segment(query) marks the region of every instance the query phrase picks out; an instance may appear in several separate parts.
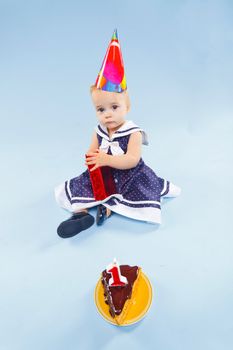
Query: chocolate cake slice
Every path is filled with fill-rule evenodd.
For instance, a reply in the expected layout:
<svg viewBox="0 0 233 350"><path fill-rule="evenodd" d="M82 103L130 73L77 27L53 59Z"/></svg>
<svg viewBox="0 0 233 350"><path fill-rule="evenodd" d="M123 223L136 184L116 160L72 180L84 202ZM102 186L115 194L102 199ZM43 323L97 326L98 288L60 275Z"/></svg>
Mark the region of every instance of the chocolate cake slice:
<svg viewBox="0 0 233 350"><path fill-rule="evenodd" d="M106 270L103 271L101 280L104 288L104 293L105 301L109 306L109 311L111 316L115 319L118 324L122 324L127 315L130 307L133 302L132 296L137 288L137 283L140 273L140 267L136 266L120 265L120 269L121 275L127 277L128 283L124 286L110 286L109 283L111 276Z"/></svg>

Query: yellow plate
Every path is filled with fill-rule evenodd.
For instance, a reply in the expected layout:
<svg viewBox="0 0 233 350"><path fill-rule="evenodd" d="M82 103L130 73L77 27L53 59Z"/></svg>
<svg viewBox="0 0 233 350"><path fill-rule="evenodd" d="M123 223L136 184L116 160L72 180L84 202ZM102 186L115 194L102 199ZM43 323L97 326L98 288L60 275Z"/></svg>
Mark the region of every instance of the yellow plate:
<svg viewBox="0 0 233 350"><path fill-rule="evenodd" d="M141 271L141 281L139 287L138 285L137 294L135 300L136 300L135 304L131 307L124 322L121 326L126 326L131 325L141 320L145 316L149 309L151 305L152 301L152 287L150 282L147 276ZM109 312L109 308L104 299L104 289L100 278L97 284L95 289L95 293L94 297L96 306L99 312L104 319L114 325L118 325L115 320L111 316Z"/></svg>

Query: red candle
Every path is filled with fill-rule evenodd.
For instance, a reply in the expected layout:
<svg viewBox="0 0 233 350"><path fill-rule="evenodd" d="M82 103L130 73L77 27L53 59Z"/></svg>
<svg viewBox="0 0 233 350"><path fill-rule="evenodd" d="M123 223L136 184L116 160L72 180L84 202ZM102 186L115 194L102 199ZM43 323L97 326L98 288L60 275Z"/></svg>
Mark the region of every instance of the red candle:
<svg viewBox="0 0 233 350"><path fill-rule="evenodd" d="M106 270L109 274L110 272L112 276L109 280L109 286L124 286L129 283L128 282L127 278L124 276L122 276L120 270L119 265L116 260L115 258L113 264L110 264L107 268Z"/></svg>

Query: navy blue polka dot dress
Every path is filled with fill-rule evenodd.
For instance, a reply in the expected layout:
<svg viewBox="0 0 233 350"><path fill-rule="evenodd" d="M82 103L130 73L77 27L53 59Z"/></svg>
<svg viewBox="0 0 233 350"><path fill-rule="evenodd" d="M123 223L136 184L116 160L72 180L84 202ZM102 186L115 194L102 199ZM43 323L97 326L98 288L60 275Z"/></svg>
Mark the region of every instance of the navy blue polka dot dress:
<svg viewBox="0 0 233 350"><path fill-rule="evenodd" d="M180 193L180 189L171 183L157 176L153 170L145 164L142 157L136 167L126 170L112 169L116 189L116 193L101 201L96 201L94 198L88 169L80 175L62 184L55 189L55 196L60 206L72 212L86 208L92 207L102 203L113 211L117 213L137 220L141 220L156 223L161 223L161 197L166 196L176 197ZM130 136L133 132L142 131L142 140L143 144L148 144L147 137L144 131L131 121L127 121L114 133L110 139L106 128L101 125L97 125L96 130L99 146L99 148L111 155L119 155L127 152L127 148Z"/></svg>

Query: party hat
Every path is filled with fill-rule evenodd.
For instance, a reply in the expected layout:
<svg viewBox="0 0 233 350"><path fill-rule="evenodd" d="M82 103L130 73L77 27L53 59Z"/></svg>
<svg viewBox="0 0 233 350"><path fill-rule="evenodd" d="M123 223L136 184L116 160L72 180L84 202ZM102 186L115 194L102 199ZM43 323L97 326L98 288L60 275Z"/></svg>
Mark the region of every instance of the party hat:
<svg viewBox="0 0 233 350"><path fill-rule="evenodd" d="M109 45L106 53L99 73L96 80L95 86L99 89L106 91L113 92L122 92L127 89L125 73L124 72L124 67L122 55L120 45L118 38L117 30L115 29L113 33L111 41Z"/></svg>

